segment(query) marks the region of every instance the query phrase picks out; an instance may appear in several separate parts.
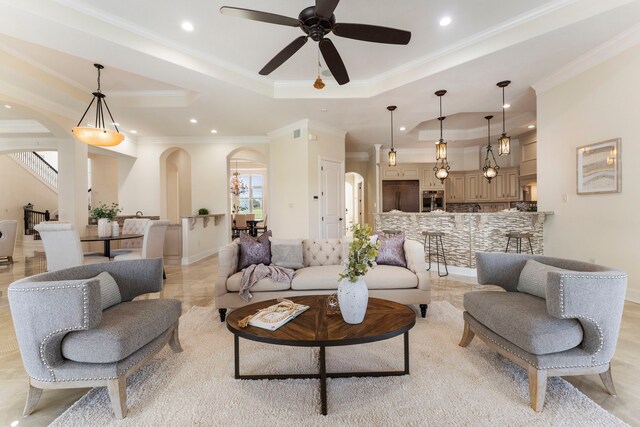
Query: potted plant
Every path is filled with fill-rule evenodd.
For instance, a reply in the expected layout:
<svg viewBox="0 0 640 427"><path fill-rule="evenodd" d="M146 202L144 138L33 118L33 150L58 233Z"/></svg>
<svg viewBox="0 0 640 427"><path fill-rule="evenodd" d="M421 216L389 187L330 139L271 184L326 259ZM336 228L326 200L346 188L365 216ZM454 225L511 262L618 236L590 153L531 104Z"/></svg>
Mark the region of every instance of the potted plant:
<svg viewBox="0 0 640 427"><path fill-rule="evenodd" d="M344 271L339 275L338 298L341 313L346 323L357 324L362 322L365 315L368 302L368 289L363 278L369 268L373 267L375 259L378 253L380 242L372 242L371 235L371 228L367 225L354 224L351 229L353 233L353 240L349 245L349 253Z"/></svg>
<svg viewBox="0 0 640 427"><path fill-rule="evenodd" d="M91 212L91 217L98 220L98 237L111 237L113 229L111 223L113 220L122 210L117 203L112 203L110 206L102 202L100 205L94 208ZM118 233L116 230L116 235Z"/></svg>
<svg viewBox="0 0 640 427"><path fill-rule="evenodd" d="M202 208L198 209L198 215L209 215L209 210L205 208Z"/></svg>

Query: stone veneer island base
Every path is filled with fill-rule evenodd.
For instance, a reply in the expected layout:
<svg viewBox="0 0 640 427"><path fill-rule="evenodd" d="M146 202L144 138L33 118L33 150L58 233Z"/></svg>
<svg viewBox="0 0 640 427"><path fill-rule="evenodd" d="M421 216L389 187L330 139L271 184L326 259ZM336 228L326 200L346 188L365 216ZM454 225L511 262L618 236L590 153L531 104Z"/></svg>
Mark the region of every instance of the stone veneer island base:
<svg viewBox="0 0 640 427"><path fill-rule="evenodd" d="M407 239L424 242L423 231L441 231L445 233L444 244L447 263L450 267L475 268L475 252L504 252L507 244L506 232L528 232L532 234L531 242L533 247L534 254L543 254L544 245L543 238L543 225L547 216L553 212L520 212L506 211L491 213L414 213L396 212L378 213L374 214L375 224L375 230L390 229L403 231ZM522 244L522 252L529 251L528 243L525 238ZM509 252L515 252L516 248L513 238L509 248Z"/></svg>

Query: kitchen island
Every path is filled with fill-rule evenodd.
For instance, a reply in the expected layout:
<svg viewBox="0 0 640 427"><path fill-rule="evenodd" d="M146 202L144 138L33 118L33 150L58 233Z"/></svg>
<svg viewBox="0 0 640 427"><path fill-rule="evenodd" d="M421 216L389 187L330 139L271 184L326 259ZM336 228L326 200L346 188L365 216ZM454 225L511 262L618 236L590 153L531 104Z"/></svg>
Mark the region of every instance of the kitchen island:
<svg viewBox="0 0 640 427"><path fill-rule="evenodd" d="M543 238L543 225L547 216L554 212L530 212L504 211L491 213L462 213L444 212L422 213L388 212L374 214L375 224L375 230L389 229L403 231L408 239L424 242L423 231L441 231L445 233L444 240L445 255L449 266L471 269L475 267L475 252L504 252L507 241L506 233L514 231L521 232L528 232L532 234L531 242L535 254L543 254L544 245ZM523 251L529 251L528 242L525 238L522 244ZM509 251L515 252L515 242L512 238Z"/></svg>

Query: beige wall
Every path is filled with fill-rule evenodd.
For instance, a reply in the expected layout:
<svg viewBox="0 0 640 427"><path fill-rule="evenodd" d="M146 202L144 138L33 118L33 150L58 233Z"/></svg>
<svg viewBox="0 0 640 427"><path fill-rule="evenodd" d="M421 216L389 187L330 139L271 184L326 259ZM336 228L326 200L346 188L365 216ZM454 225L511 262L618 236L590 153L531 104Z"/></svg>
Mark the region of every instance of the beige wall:
<svg viewBox="0 0 640 427"><path fill-rule="evenodd" d="M0 155L0 199L0 220L18 220L17 240L21 242L24 231L23 220L23 206L30 202L34 205L34 209L43 212L47 209L52 213L57 210L58 202L58 194L17 163L8 155Z"/></svg>
<svg viewBox="0 0 640 427"><path fill-rule="evenodd" d="M345 173L353 172L358 174L363 177L363 205L364 209L361 216L364 223L369 223L372 227L373 225L369 220L369 191L368 187L369 183L368 171L369 167L369 160L364 160L346 159ZM354 185L354 192L356 190Z"/></svg>
<svg viewBox="0 0 640 427"><path fill-rule="evenodd" d="M640 46L636 46L609 60L543 93L538 93L538 209L556 212L545 225L545 254L589 261L622 269L629 274L628 298L640 303L640 247L637 243L640 227L637 217L640 210L640 147L638 141L640 134L640 86L637 79L640 74ZM576 195L576 147L618 137L622 139L621 157L622 193L595 195Z"/></svg>
<svg viewBox="0 0 640 427"><path fill-rule="evenodd" d="M109 205L112 203L118 203L118 172L119 168L118 163L118 159L110 156L93 154L88 154L91 161L91 181L90 185L92 192L92 207L95 207L102 203Z"/></svg>

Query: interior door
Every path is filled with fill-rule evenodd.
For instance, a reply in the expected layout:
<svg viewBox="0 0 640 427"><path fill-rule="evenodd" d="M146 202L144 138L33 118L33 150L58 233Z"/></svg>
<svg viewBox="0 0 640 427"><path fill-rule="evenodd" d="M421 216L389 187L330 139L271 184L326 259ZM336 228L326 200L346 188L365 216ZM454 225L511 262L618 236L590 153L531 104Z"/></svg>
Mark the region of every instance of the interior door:
<svg viewBox="0 0 640 427"><path fill-rule="evenodd" d="M328 160L321 160L321 210L322 238L340 238L343 233L343 212L342 203L344 200L343 188L344 190L343 177L341 163Z"/></svg>

